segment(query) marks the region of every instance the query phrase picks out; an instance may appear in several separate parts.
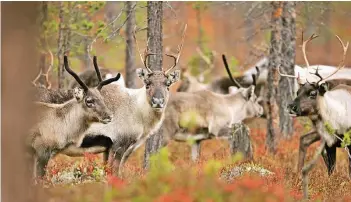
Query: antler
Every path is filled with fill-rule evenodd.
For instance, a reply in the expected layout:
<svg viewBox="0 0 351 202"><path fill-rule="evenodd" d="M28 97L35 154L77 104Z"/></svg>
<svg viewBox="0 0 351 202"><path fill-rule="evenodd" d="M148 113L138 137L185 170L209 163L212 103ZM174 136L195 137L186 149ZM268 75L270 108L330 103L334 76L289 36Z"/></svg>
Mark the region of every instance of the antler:
<svg viewBox="0 0 351 202"><path fill-rule="evenodd" d="M211 57L207 57L201 50L198 46L196 49L196 50L200 56L205 62L208 66L208 68L206 70L202 71L198 77L198 80L199 78L200 82L203 82L204 76L206 74L212 70L213 68L214 70L214 63L215 51L212 50L211 53L212 54Z"/></svg>
<svg viewBox="0 0 351 202"><path fill-rule="evenodd" d="M174 59L174 65L171 67L166 71L165 72L166 75L178 64L180 57L184 42L186 32L187 28L187 24L186 24L184 29L181 43L178 47L178 53L177 57L174 56L169 54L165 54L166 56L171 57Z"/></svg>
<svg viewBox="0 0 351 202"><path fill-rule="evenodd" d="M93 62L94 66L99 82L98 86L97 87L98 90L101 90L103 86L107 85L113 82L118 81L121 75L119 74L121 73L117 73L116 77L108 79L103 81L101 75L97 62L97 57L95 56L93 56Z"/></svg>
<svg viewBox="0 0 351 202"><path fill-rule="evenodd" d="M83 82L75 72L71 69L70 68L68 63L68 59L66 55L64 57L64 66L66 70L70 75L74 77L76 81L80 84L84 91L87 91L88 89L87 85Z"/></svg>
<svg viewBox="0 0 351 202"><path fill-rule="evenodd" d="M136 25L133 32L133 37L135 41L137 48L137 50L140 56L140 58L146 69L151 73L152 71L147 65L147 57L151 55L156 55L152 53L147 54L144 58L144 60L142 55L143 54L141 54L138 42L136 38ZM146 46L145 52L147 51L147 47ZM148 41L147 44L148 46Z"/></svg>
<svg viewBox="0 0 351 202"><path fill-rule="evenodd" d="M277 69L280 76L285 77L294 78L298 78L298 76L294 75L284 74L280 72L280 65Z"/></svg>
<svg viewBox="0 0 351 202"><path fill-rule="evenodd" d="M116 81L118 81L121 75L120 73L117 73L116 77L107 79L107 80L102 81L98 84L97 89L100 90L101 90L102 87Z"/></svg>
<svg viewBox="0 0 351 202"><path fill-rule="evenodd" d="M307 77L309 73L309 62L307 58L306 51L306 46L309 42L318 37L318 35L314 34L312 34L307 40L303 42L302 49L303 54L306 65L306 80L307 82Z"/></svg>
<svg viewBox="0 0 351 202"><path fill-rule="evenodd" d="M48 50L51 59L50 60L50 64L48 70L47 69L46 73L42 73L42 68L40 68L40 70L37 76L32 82L33 85L36 86L38 85L36 83L41 76L44 76L47 84L47 89L50 89L51 87L51 82L49 80L49 73L53 66L53 55L51 51L49 50Z"/></svg>
<svg viewBox="0 0 351 202"><path fill-rule="evenodd" d="M260 74L260 71L258 67L256 65L255 68L257 72L256 76L255 74L252 74L253 81L253 85L256 86L257 84L257 80Z"/></svg>
<svg viewBox="0 0 351 202"><path fill-rule="evenodd" d="M233 78L227 62L225 55L223 53L222 57L224 64L224 65L229 76L231 80L235 85L236 87L241 88L243 87Z"/></svg>
<svg viewBox="0 0 351 202"><path fill-rule="evenodd" d="M51 87L51 82L49 80L49 73L53 67L54 59L53 54L50 49L49 51L48 49L48 51L50 55L50 64L48 69L46 73L41 75L45 76L46 81L48 85L47 88L48 89L52 88Z"/></svg>
<svg viewBox="0 0 351 202"><path fill-rule="evenodd" d="M42 68L40 68L39 74L37 76L32 82L33 85L36 86L38 85L36 83L37 81L40 77L42 74Z"/></svg>
<svg viewBox="0 0 351 202"><path fill-rule="evenodd" d="M340 63L338 67L333 73L321 80L319 82L323 81L329 78L339 71L341 69L345 67L345 62L344 62L346 57L347 49L348 51L349 42L346 43L346 47L343 42L338 35L335 35L339 41L343 48L343 57L341 62Z"/></svg>
<svg viewBox="0 0 351 202"><path fill-rule="evenodd" d="M95 56L93 56L93 62L94 68L96 72L99 82L102 82L102 79L101 75L97 62L97 57Z"/></svg>

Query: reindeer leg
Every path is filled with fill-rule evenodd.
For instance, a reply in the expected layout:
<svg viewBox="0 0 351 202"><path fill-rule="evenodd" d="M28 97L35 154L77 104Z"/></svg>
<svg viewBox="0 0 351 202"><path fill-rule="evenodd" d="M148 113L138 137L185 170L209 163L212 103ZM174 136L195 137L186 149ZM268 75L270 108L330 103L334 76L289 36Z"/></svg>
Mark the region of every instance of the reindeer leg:
<svg viewBox="0 0 351 202"><path fill-rule="evenodd" d="M336 146L328 147L326 144L325 149L322 153L322 156L325 163L327 167L328 171L328 175L330 176L333 172L335 168L336 160Z"/></svg>
<svg viewBox="0 0 351 202"><path fill-rule="evenodd" d="M191 158L193 162L196 162L198 159L200 155L201 147L201 145L200 144L202 140L198 140L194 142L191 146Z"/></svg>
<svg viewBox="0 0 351 202"><path fill-rule="evenodd" d="M298 161L297 169L299 172L302 168L304 164L305 157L306 155L307 149L310 145L319 140L320 140L320 137L316 131L312 131L300 137Z"/></svg>
<svg viewBox="0 0 351 202"><path fill-rule="evenodd" d="M119 167L122 157L128 148L135 143L135 140L133 138L125 137L121 137L113 143L113 144L108 151L106 151L104 155L107 155L108 153L107 167L111 168L113 175L117 176L118 175Z"/></svg>
<svg viewBox="0 0 351 202"><path fill-rule="evenodd" d="M38 154L36 160L36 166L35 168L36 172L36 176L34 177L44 177L46 173L46 167L48 163L51 156L51 154L50 152L46 152L44 153Z"/></svg>
<svg viewBox="0 0 351 202"><path fill-rule="evenodd" d="M349 177L351 180L351 161L350 154L348 154L349 164ZM348 152L351 152L351 146L348 146Z"/></svg>
<svg viewBox="0 0 351 202"><path fill-rule="evenodd" d="M323 151L325 147L326 143L324 139L322 139L321 142L320 146L317 149L311 161L306 165L302 168L302 185L303 189L304 199L308 199L308 172L314 167L317 162L319 156Z"/></svg>
<svg viewBox="0 0 351 202"><path fill-rule="evenodd" d="M123 168L123 166L126 161L133 152L137 149L145 142L148 137L149 136L145 136L145 137L140 138L142 139L137 140L137 142L129 146L127 150L124 153L120 162L118 169L118 175L121 179L122 178Z"/></svg>

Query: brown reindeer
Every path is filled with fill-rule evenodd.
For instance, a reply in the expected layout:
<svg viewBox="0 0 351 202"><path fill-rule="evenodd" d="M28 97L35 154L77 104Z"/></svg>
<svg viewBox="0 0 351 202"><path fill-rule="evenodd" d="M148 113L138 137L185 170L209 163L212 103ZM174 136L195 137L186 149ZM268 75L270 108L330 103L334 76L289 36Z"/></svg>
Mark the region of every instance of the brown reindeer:
<svg viewBox="0 0 351 202"><path fill-rule="evenodd" d="M119 79L120 73L114 78L100 82L96 88L88 88L84 82L80 79L78 75L69 68L67 56L64 56L64 64L66 71L74 77L82 88L74 88L74 95L75 99L68 100L62 104L57 104L38 102L35 103L38 121L31 129L27 140L27 144L30 149L31 156L35 158L34 167L34 176L38 175L41 176L45 175L45 167L51 157L62 151L71 144L77 141L77 139L81 133L85 132L93 122L99 122L105 124L111 122L113 116L110 110L106 106L100 92L103 87Z"/></svg>
<svg viewBox="0 0 351 202"><path fill-rule="evenodd" d="M319 81L311 83L307 81L307 84L302 85L298 92L298 96L294 100L288 107L290 114L300 116L309 116L312 120L316 130L307 134L300 139L300 152L299 156L298 169L302 167L306 151L307 146L320 139L322 140L322 144L319 150L318 149L315 158L317 158L321 151L328 169L329 175L333 172L335 164L335 150L337 146L339 146L341 138L339 136L343 134L351 128L351 86L345 85L346 84L350 84L350 81L344 80L337 80L325 81L332 76L345 66L344 62L349 44L344 45L341 39L337 36L336 36L343 48L343 58L337 69L329 75L323 78L318 72L318 68L315 74L319 79ZM307 174L315 162L314 160L310 164L302 168L302 172L304 183L304 194L307 198ZM305 51L306 44L318 36L312 35L303 45L303 52L307 67L306 70L308 73L309 65ZM328 124L334 131L332 135L326 128L325 124ZM325 151L323 154L324 147L326 147ZM351 169L349 169L350 173L351 175Z"/></svg>

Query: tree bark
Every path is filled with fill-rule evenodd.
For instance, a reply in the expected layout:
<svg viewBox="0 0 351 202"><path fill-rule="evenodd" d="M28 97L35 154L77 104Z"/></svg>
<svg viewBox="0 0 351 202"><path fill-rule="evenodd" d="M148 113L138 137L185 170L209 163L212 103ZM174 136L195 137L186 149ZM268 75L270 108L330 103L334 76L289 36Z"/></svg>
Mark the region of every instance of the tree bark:
<svg viewBox="0 0 351 202"><path fill-rule="evenodd" d="M243 123L239 123L237 124L233 124L232 128L231 129L231 134L232 138L229 141L231 155L233 155L239 152L243 154L243 158L247 160L252 160L253 158L253 149L250 137L250 131L248 127L244 124Z"/></svg>
<svg viewBox="0 0 351 202"><path fill-rule="evenodd" d="M39 67L39 71L42 70L42 74L43 73L47 72L48 67L46 63L46 52L47 48L45 32L44 27L42 27L41 31L40 29L41 34L40 41L41 50L40 52ZM47 21L48 17L48 11L47 13L48 7L48 2L44 1L42 2L41 3L41 16L40 23L43 24ZM46 80L41 74L37 82L44 86L46 86Z"/></svg>
<svg viewBox="0 0 351 202"><path fill-rule="evenodd" d="M156 55L150 57L148 64L151 69L161 71L162 69L162 64L163 60L162 56L163 48L162 40L163 36L162 31L163 7L162 1L157 2L155 1L147 1L147 8L148 26L147 37L149 42L148 47L148 52L156 53ZM144 169L148 169L149 165L149 159L150 155L156 153L162 145L162 131L158 131L150 137L146 142L145 146L144 161Z"/></svg>
<svg viewBox="0 0 351 202"><path fill-rule="evenodd" d="M294 75L295 56L296 40L296 26L295 22L296 14L295 12L296 2L291 1L287 1L283 3L282 26L282 54L283 59L281 65L280 70L286 74ZM284 138L288 138L292 136L293 132L293 124L292 119L286 109L289 103L291 103L294 96L295 88L294 82L294 78L281 77L279 83L279 92L280 96L278 98L279 110L280 130Z"/></svg>
<svg viewBox="0 0 351 202"><path fill-rule="evenodd" d="M59 30L58 37L58 51L57 55L58 63L58 88L63 88L64 86L64 76L62 73L64 69L62 61L63 63L64 46L63 48L64 40L64 34L63 25L64 27L63 10L64 2L60 1L62 2L59 2Z"/></svg>
<svg viewBox="0 0 351 202"><path fill-rule="evenodd" d="M271 19L271 24L272 28L271 33L271 45L270 50L269 61L268 84L268 97L267 101L268 106L267 123L267 128L266 145L268 149L271 153L274 153L276 149L276 143L278 138L279 132L279 109L277 99L280 95L278 90L279 80L279 75L277 69L281 64L281 60L282 40L281 36L282 22L282 14L283 2L272 2L271 4L273 8Z"/></svg>
<svg viewBox="0 0 351 202"><path fill-rule="evenodd" d="M126 60L125 64L126 78L126 86L129 88L136 88L136 77L135 57L135 46L133 38L133 30L135 26L135 12L133 8L136 3L137 2L128 1L126 3L125 1L127 11L126 14L128 17L126 24L126 43L127 41L126 50Z"/></svg>
<svg viewBox="0 0 351 202"><path fill-rule="evenodd" d="M2 2L1 5L1 66L1 90L2 96L1 109L1 116L3 117L1 121L1 179L1 201L5 202L22 201L37 201L28 194L35 196L36 192L31 185L29 167L26 163L26 150L23 144L30 127L34 122L32 115L34 111L32 103L34 99L30 81L37 75L37 64L38 60L37 43L36 39L39 37L39 31L37 23L38 14L39 16L40 2Z"/></svg>

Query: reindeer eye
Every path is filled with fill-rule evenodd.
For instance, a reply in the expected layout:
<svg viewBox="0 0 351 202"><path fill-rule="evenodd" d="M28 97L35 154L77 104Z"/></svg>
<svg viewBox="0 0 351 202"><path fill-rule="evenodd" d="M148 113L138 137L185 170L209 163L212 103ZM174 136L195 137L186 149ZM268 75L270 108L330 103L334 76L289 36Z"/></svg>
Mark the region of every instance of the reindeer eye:
<svg viewBox="0 0 351 202"><path fill-rule="evenodd" d="M312 97L315 97L317 94L317 92L315 91L311 91L309 95Z"/></svg>
<svg viewBox="0 0 351 202"><path fill-rule="evenodd" d="M95 103L94 99L93 99L89 97L87 98L86 98L85 102L87 107L91 108L94 107Z"/></svg>

